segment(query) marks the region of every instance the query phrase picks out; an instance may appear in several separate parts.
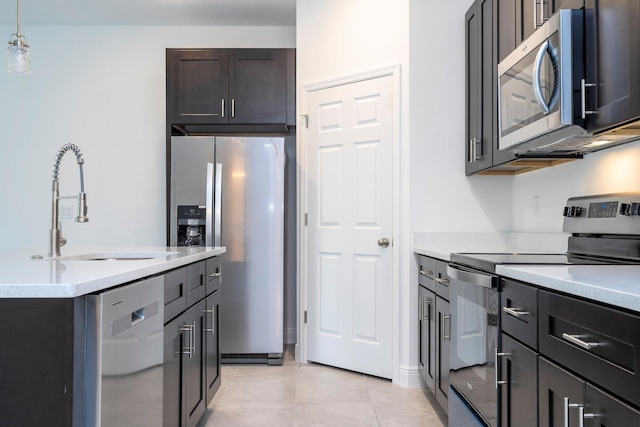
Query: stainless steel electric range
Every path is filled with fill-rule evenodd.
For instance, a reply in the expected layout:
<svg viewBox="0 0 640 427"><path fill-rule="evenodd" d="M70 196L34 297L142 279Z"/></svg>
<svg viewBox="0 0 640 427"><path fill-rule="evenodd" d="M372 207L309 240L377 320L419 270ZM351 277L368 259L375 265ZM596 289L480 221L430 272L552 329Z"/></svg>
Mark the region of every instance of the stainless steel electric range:
<svg viewBox="0 0 640 427"><path fill-rule="evenodd" d="M480 426L500 426L499 392L501 373L496 368L501 349L500 335L501 279L496 273L496 266L508 264L521 265L557 265L584 264L603 265L640 263L640 192L569 198L562 212L564 218L563 231L569 233L567 254L534 253L452 253L447 271L450 277L450 334L450 370L449 427L466 427L475 423Z"/></svg>

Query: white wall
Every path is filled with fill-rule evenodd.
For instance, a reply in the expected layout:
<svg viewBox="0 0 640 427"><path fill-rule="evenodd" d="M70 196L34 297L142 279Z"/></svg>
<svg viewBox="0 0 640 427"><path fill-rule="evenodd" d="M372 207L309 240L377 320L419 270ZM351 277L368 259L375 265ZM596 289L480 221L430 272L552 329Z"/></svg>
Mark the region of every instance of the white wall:
<svg viewBox="0 0 640 427"><path fill-rule="evenodd" d="M509 231L511 227L511 209L512 179L508 177L484 176L465 177L465 12L474 1L470 0L447 2L432 0L411 0L410 47L410 117L411 223L412 231L419 232L459 231L480 232Z"/></svg>
<svg viewBox="0 0 640 427"><path fill-rule="evenodd" d="M625 192L640 192L640 142L633 142L621 146L586 155L584 159L522 175L515 178L513 192L513 231L534 232L561 232L563 220L561 213L568 197ZM538 198L539 208L537 211L534 197Z"/></svg>
<svg viewBox="0 0 640 427"><path fill-rule="evenodd" d="M62 225L69 242L66 248L90 245L110 246L129 245L165 245L165 48L196 47L295 47L295 29L291 27L217 27L41 26L23 26L22 30L31 46L33 72L29 78L17 78L0 71L0 126L2 130L0 148L0 197L3 207L0 211L1 234L0 249L29 248L36 253L47 254L52 171L56 152L65 143L70 142L79 145L85 157L85 176L90 222L84 225L66 219ZM78 190L77 165L69 152L63 159L61 170L61 194L75 194ZM0 25L0 34L10 34L16 29Z"/></svg>

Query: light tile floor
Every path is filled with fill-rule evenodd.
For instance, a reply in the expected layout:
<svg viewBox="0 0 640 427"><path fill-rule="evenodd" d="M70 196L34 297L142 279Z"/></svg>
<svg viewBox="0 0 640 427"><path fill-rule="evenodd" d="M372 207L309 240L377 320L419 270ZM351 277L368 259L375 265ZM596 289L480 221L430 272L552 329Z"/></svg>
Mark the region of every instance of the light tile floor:
<svg viewBox="0 0 640 427"><path fill-rule="evenodd" d="M249 365L223 365L221 386L200 423L202 427L270 426L425 426L442 427L446 425L446 417L439 408L435 409L430 400L420 389L399 387L387 380L316 364L299 364L293 359L292 350L288 348L283 366Z"/></svg>

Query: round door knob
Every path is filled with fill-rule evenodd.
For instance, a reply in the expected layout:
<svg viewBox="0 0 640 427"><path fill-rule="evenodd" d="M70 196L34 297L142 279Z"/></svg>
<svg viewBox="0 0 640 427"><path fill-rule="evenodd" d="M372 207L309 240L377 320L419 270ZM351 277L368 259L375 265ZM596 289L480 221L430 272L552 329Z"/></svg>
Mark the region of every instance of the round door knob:
<svg viewBox="0 0 640 427"><path fill-rule="evenodd" d="M390 242L390 241L388 238L384 237L379 239L378 240L377 242L378 246L383 247L385 248L389 246Z"/></svg>

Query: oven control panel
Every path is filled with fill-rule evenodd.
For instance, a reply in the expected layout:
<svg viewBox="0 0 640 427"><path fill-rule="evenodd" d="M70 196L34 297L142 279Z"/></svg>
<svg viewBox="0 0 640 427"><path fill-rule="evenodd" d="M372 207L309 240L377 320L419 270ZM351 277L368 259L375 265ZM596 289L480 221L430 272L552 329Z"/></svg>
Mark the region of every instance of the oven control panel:
<svg viewBox="0 0 640 427"><path fill-rule="evenodd" d="M613 234L636 235L640 234L640 193L619 193L612 194L569 198L563 210L564 222L563 231L575 234Z"/></svg>

